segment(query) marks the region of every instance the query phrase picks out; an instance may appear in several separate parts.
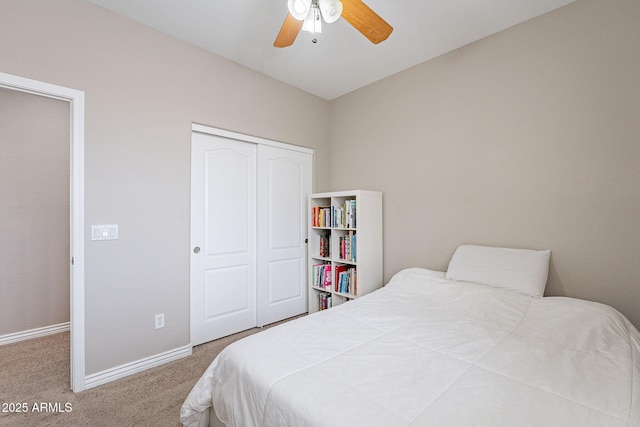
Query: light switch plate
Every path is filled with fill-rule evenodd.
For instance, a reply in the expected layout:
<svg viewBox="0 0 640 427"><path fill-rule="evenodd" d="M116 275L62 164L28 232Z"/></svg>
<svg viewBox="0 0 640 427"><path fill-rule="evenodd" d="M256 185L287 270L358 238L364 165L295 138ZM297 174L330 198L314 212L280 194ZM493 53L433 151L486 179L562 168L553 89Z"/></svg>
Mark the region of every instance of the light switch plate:
<svg viewBox="0 0 640 427"><path fill-rule="evenodd" d="M110 225L91 225L91 240L114 240L118 239L118 224L112 224Z"/></svg>

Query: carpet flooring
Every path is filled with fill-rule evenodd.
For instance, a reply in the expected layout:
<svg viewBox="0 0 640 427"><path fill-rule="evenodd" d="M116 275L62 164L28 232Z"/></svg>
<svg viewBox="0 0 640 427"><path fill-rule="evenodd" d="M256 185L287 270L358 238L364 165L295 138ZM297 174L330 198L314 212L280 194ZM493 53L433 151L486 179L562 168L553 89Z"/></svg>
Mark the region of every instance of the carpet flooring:
<svg viewBox="0 0 640 427"><path fill-rule="evenodd" d="M78 426L113 427L117 426L174 427L179 426L179 410L184 400L195 383L219 352L230 343L261 330L256 328L194 347L193 355L107 384L78 393L73 393L70 388L69 347L69 333L61 333L2 346L0 348L0 426L27 426L31 427L50 426ZM26 412L14 412L19 408L26 408Z"/></svg>

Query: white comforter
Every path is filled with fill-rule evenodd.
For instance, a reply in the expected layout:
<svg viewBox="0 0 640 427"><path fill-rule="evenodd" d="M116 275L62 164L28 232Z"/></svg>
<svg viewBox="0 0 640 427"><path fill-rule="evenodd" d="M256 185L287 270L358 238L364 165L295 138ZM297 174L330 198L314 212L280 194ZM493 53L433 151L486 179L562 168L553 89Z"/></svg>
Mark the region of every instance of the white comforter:
<svg viewBox="0 0 640 427"><path fill-rule="evenodd" d="M216 414L228 426L317 427L465 426L640 426L640 334L620 313L605 305L563 297L535 298L482 285L444 280L444 273L414 268L398 272L386 287L359 299L258 333L232 344L219 354L191 392L181 409L181 422L194 425L212 404Z"/></svg>

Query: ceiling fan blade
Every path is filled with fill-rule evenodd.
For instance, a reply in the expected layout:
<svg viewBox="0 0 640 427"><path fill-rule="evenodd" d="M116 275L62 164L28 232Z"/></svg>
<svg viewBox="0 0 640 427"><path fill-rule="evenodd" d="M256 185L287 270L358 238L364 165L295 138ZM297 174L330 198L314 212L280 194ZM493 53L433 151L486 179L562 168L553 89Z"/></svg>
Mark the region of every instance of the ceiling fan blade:
<svg viewBox="0 0 640 427"><path fill-rule="evenodd" d="M377 44L387 39L393 30L393 27L389 24L370 8L361 0L342 0L343 10L341 16L373 43Z"/></svg>
<svg viewBox="0 0 640 427"><path fill-rule="evenodd" d="M295 19L289 12L275 40L273 45L280 48L287 47L293 44L303 25L303 21Z"/></svg>

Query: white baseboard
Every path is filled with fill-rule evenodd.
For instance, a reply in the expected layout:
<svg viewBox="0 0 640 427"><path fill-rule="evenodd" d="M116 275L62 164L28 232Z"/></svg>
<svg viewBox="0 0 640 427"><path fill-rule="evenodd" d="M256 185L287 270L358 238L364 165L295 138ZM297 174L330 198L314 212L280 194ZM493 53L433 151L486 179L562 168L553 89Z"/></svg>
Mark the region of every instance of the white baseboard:
<svg viewBox="0 0 640 427"><path fill-rule="evenodd" d="M119 379L126 377L163 364L192 355L192 346L188 345L183 347L178 348L116 367L93 374L85 376L85 389L92 388Z"/></svg>
<svg viewBox="0 0 640 427"><path fill-rule="evenodd" d="M70 323L68 322L58 324L24 331L20 332L3 335L0 336L0 346L26 340L68 331L70 330Z"/></svg>

